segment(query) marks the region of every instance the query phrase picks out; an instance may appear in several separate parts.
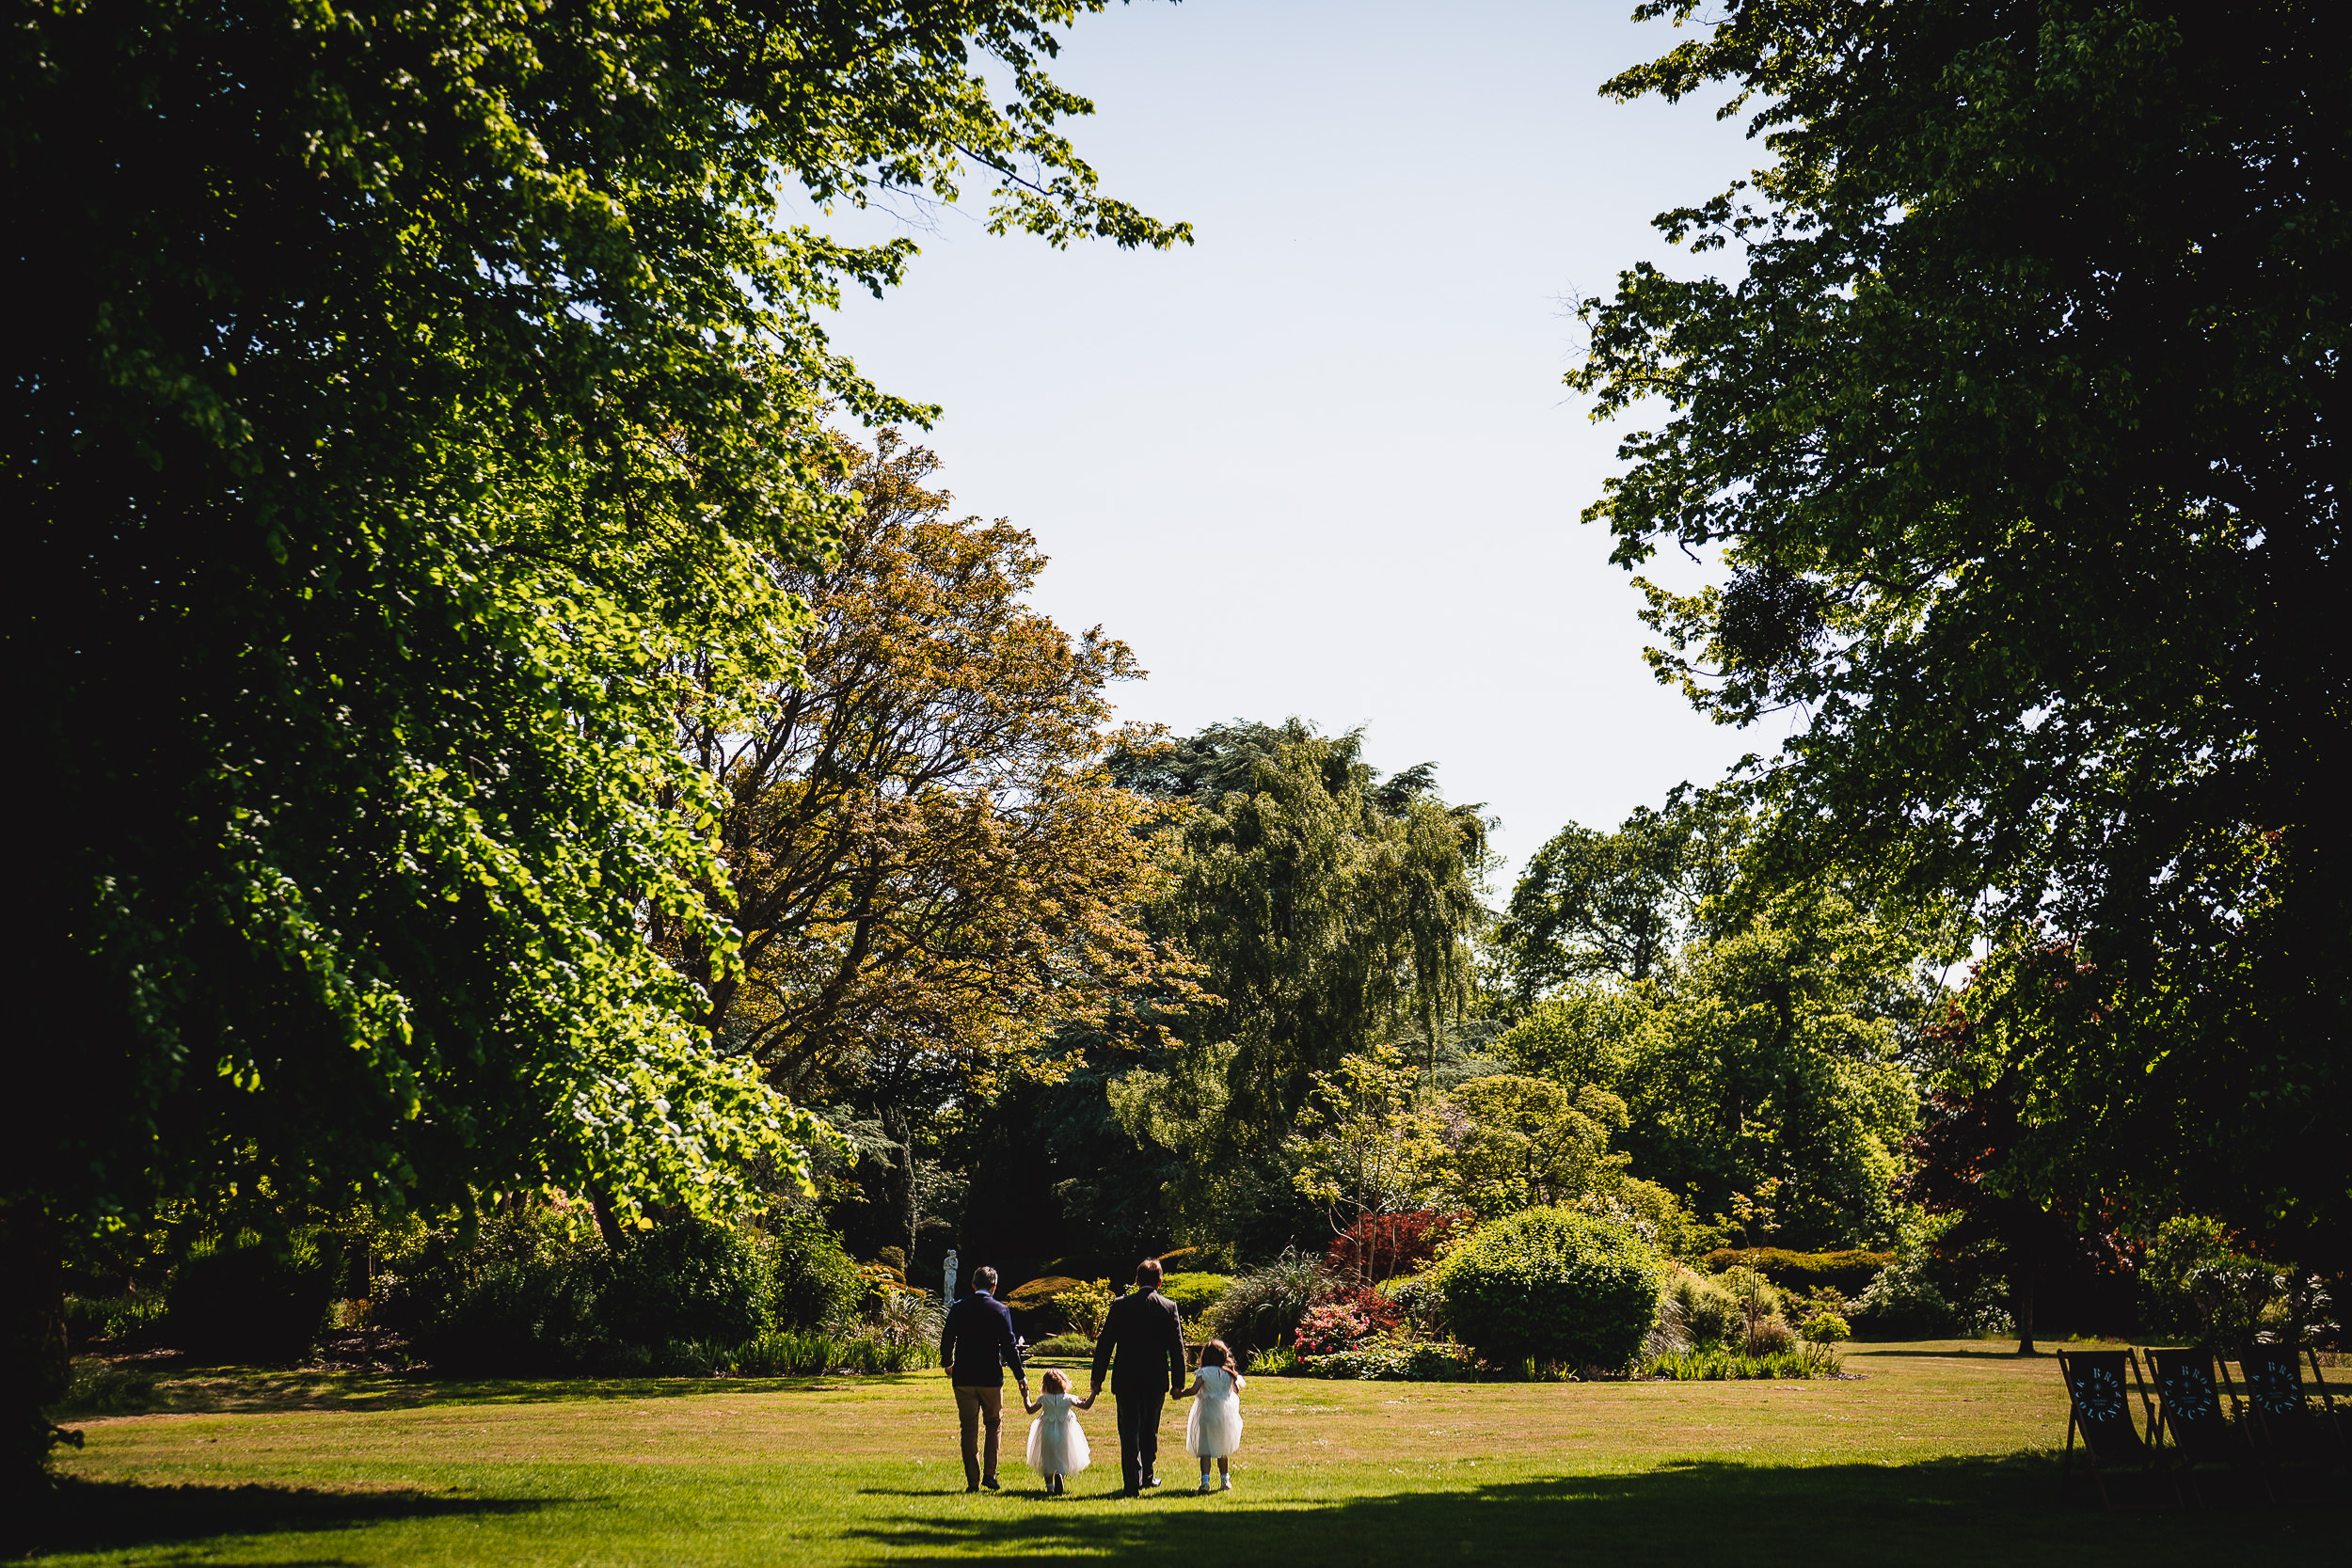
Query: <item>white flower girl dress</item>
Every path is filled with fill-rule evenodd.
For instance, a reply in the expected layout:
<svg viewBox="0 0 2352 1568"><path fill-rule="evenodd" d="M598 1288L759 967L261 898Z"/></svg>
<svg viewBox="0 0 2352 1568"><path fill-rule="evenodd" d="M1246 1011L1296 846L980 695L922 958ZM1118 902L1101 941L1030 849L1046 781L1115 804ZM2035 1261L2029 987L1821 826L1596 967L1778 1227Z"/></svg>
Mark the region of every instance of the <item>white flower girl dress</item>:
<svg viewBox="0 0 2352 1568"><path fill-rule="evenodd" d="M1041 1477L1073 1476L1089 1467L1090 1454L1088 1440L1074 1415L1073 1395L1041 1391L1039 1399L1040 1409L1027 1436L1026 1456L1028 1464Z"/></svg>
<svg viewBox="0 0 2352 1568"><path fill-rule="evenodd" d="M1188 1415L1184 1449L1187 1455L1205 1459L1228 1457L1237 1450L1244 1429L1234 1375L1229 1369L1203 1365L1195 1372L1200 1386Z"/></svg>

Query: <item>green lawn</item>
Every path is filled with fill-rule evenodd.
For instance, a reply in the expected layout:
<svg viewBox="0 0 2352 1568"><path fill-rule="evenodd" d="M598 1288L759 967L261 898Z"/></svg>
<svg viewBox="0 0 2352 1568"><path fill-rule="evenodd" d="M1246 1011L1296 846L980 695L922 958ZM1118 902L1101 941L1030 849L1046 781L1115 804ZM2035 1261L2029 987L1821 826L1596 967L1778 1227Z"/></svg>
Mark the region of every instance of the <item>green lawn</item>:
<svg viewBox="0 0 2352 1568"><path fill-rule="evenodd" d="M1176 1405L1164 1427L1164 1492L1120 1499L1108 1400L1087 1419L1098 1461L1064 1499L1046 1500L1016 1458L1026 1421L1008 1420L1006 1495L962 1494L951 1402L940 1376L808 1382L417 1385L386 1378L224 1375L166 1390L175 1411L83 1423L88 1446L62 1462L72 1497L43 1562L433 1563L821 1563L1067 1555L1204 1562L1661 1561L1696 1552L1728 1564L2223 1564L2281 1550L2315 1561L2344 1560L2340 1493L2307 1481L2292 1505L2109 1517L2054 1464L2065 1413L2054 1363L1957 1344L1864 1348L1847 1361L1856 1381L1747 1384L1403 1385L1258 1379L1244 1397L1248 1429L1232 1496L1192 1495Z"/></svg>

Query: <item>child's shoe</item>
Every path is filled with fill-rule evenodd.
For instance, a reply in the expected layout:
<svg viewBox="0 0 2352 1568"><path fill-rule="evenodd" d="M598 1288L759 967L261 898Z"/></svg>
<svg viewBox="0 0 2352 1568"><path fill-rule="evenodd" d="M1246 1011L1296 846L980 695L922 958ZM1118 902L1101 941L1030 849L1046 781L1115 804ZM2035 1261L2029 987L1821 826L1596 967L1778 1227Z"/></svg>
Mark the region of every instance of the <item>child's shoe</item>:
<svg viewBox="0 0 2352 1568"><path fill-rule="evenodd" d="M1206 1494L1215 1490L1209 1476L1203 1474L1198 1489L1200 1493Z"/></svg>
<svg viewBox="0 0 2352 1568"><path fill-rule="evenodd" d="M1219 1490L1229 1492L1234 1489L1232 1479L1229 1473L1222 1478Z"/></svg>

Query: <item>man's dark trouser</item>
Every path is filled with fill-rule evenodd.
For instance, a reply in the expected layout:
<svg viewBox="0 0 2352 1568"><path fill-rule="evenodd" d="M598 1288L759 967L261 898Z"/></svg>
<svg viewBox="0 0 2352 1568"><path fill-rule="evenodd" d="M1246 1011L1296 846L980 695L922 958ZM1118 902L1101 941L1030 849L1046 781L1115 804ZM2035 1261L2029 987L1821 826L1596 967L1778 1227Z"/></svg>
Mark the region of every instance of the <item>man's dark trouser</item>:
<svg viewBox="0 0 2352 1568"><path fill-rule="evenodd" d="M1125 1393L1113 1390L1120 1449L1121 1468L1124 1486L1130 1492L1139 1491L1142 1479L1154 1473L1159 1424L1167 1396L1160 1388Z"/></svg>

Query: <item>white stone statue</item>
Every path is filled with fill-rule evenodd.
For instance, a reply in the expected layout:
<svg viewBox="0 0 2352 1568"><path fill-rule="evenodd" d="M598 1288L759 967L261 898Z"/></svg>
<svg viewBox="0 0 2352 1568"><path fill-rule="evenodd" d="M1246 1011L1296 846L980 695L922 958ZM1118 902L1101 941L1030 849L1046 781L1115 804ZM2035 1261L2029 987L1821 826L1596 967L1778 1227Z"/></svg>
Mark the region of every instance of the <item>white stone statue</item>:
<svg viewBox="0 0 2352 1568"><path fill-rule="evenodd" d="M944 1259L945 1291L943 1300L951 1304L956 1298L955 1293L959 1266L959 1255L956 1249L950 1248L946 1253Z"/></svg>

